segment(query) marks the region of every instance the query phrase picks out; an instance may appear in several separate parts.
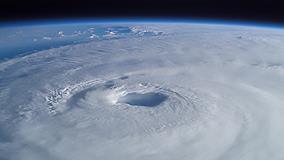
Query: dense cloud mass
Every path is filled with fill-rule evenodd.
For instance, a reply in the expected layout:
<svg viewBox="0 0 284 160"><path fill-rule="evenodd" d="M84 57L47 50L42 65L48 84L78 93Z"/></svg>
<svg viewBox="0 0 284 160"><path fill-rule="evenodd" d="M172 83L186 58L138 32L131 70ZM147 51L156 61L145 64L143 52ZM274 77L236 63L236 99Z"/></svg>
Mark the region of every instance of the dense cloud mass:
<svg viewBox="0 0 284 160"><path fill-rule="evenodd" d="M284 119L284 30L278 29L230 25L196 24L187 23L173 24L138 24L136 25L155 27L159 34L132 36L124 38L116 38L77 44L45 50L21 57L14 58L0 63L0 160L91 160L95 159L112 160L139 159L143 160L152 159L171 160L175 159L208 160L253 160L284 159L284 127L282 123Z"/></svg>

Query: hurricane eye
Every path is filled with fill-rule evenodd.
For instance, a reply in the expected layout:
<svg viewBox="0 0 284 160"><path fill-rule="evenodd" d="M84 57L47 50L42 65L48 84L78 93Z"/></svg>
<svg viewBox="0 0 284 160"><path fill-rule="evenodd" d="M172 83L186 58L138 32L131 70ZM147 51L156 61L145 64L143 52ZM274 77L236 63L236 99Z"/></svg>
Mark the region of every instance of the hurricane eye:
<svg viewBox="0 0 284 160"><path fill-rule="evenodd" d="M132 92L134 93L129 93L124 96L119 98L118 101L120 103L125 103L134 106L140 106L151 107L155 107L159 105L163 102L168 98L168 96L161 93L150 92L148 93L140 93Z"/></svg>

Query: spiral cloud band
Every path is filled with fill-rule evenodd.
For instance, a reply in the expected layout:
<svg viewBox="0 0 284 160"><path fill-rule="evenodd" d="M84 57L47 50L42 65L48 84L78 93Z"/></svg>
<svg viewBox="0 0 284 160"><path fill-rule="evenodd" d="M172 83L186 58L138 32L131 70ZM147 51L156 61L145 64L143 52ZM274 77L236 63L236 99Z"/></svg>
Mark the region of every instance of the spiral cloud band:
<svg viewBox="0 0 284 160"><path fill-rule="evenodd" d="M121 26L128 27L136 34L122 38L110 38L45 50L21 57L17 57L0 63L0 159L7 160L94 160L157 159L166 160L181 159L202 160L253 160L284 159L284 94L284 30L279 29L230 25L197 24L191 23L163 24L155 23L151 24L121 24ZM138 32L137 28L145 28L144 32Z"/></svg>

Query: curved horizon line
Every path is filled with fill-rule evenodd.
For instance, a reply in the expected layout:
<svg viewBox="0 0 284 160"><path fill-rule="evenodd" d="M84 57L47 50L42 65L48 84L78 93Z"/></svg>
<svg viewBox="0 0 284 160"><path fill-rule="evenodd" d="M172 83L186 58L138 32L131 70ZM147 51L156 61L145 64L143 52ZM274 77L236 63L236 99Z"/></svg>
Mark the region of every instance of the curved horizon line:
<svg viewBox="0 0 284 160"><path fill-rule="evenodd" d="M74 24L78 24L76 23L85 24L102 24L110 23L108 24L123 23L172 23L170 24L179 23L200 23L200 24L233 25L249 26L256 27L263 27L283 29L284 28L284 24L282 23L268 22L253 20L232 20L217 18L196 18L192 17L186 18L181 18L173 17L175 18L167 17L169 18L160 17L162 18L134 17L129 17L119 18L113 17L109 18L103 17L102 18L96 17L91 17L93 18L87 17L89 18L48 18L28 20L24 20L4 21L0 22L0 28L7 27L29 26L42 25L53 25Z"/></svg>

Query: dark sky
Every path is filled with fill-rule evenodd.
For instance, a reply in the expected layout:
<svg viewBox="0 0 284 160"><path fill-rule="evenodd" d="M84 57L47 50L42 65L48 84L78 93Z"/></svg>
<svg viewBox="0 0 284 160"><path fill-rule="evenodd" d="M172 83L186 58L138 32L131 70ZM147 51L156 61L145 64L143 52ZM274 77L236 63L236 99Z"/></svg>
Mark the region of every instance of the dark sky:
<svg viewBox="0 0 284 160"><path fill-rule="evenodd" d="M284 0L206 0L139 0L141 1L133 0L0 0L0 21L9 21L52 18L80 18L103 17L125 18L126 17L161 18L214 18L234 20L248 20L284 23Z"/></svg>

